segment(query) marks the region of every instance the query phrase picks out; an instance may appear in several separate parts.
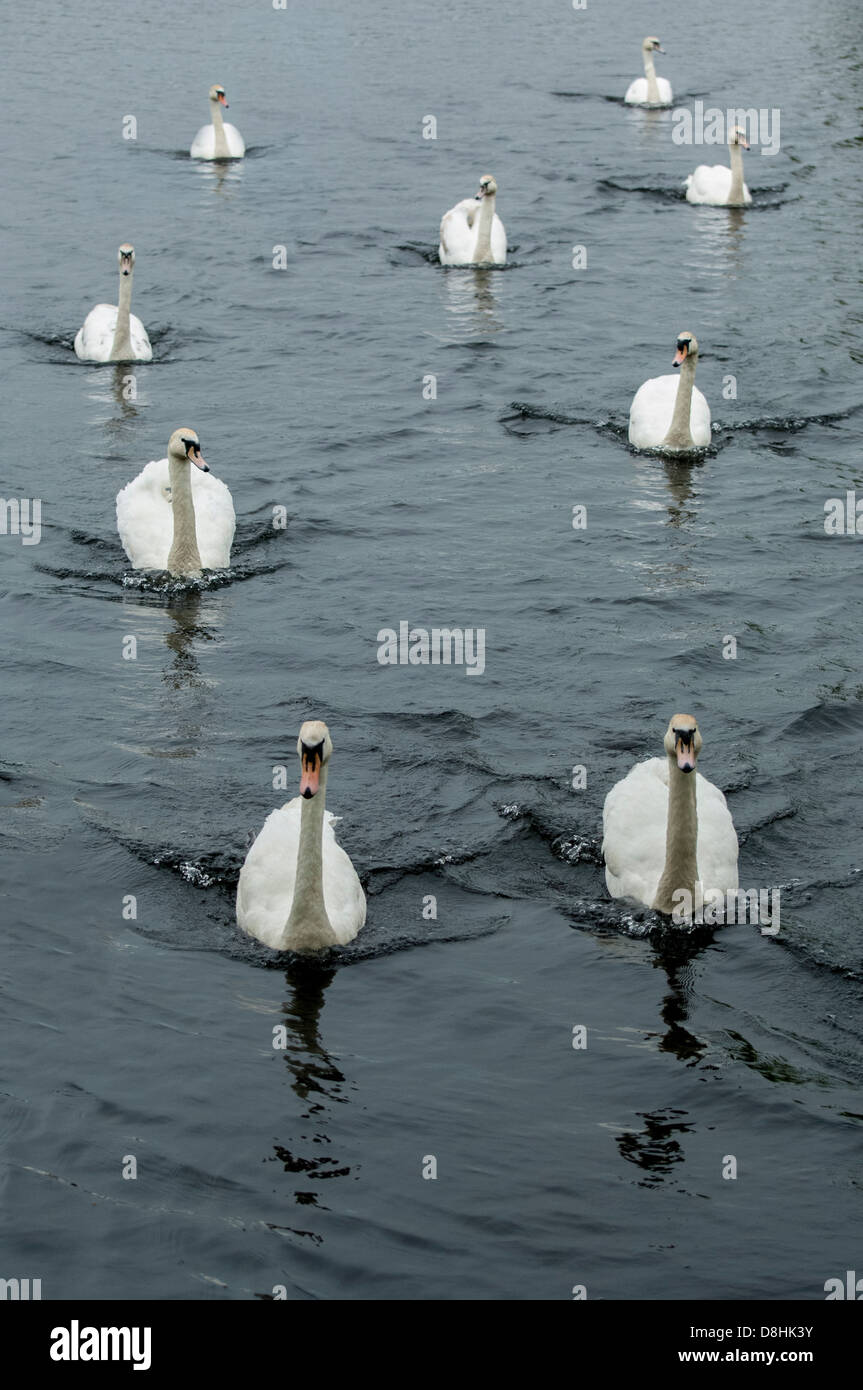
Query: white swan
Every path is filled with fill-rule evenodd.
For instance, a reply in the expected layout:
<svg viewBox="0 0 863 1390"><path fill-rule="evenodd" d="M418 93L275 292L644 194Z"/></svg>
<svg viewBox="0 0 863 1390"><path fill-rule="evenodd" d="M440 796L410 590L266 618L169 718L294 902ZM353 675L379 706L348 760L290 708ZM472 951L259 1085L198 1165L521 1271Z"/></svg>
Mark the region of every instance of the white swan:
<svg viewBox="0 0 863 1390"><path fill-rule="evenodd" d="M190 150L190 157L211 160L242 158L245 154L245 145L242 137L236 127L229 123L224 123L220 107L228 108L224 88L219 84L214 84L209 91L209 97L212 123L200 128L193 141Z"/></svg>
<svg viewBox="0 0 863 1390"><path fill-rule="evenodd" d="M337 844L332 826L336 818L324 809L328 766L333 746L326 723L308 720L301 727L297 747L301 762L300 795L270 813L248 853L239 877L236 905L237 922L243 931L276 950L313 951L351 942L365 923L367 900L348 854Z"/></svg>
<svg viewBox="0 0 863 1390"><path fill-rule="evenodd" d="M130 310L135 253L132 245L125 243L118 250L120 279L119 284L118 305L99 304L90 311L74 339L74 350L80 360L99 362L152 361L152 349L147 333L142 323Z"/></svg>
<svg viewBox="0 0 863 1390"><path fill-rule="evenodd" d="M673 96L670 81L656 75L653 58L653 52L665 53L658 38L650 36L643 39L642 50L645 76L634 79L626 91L624 101L629 104L657 106L666 106L672 104Z"/></svg>
<svg viewBox="0 0 863 1390"><path fill-rule="evenodd" d="M134 569L166 571L175 576L198 578L203 570L228 567L236 520L231 495L225 484L212 476L201 454L197 433L190 428L179 428L170 436L167 458L149 462L138 476L118 493L116 501L117 527L124 549Z"/></svg>
<svg viewBox="0 0 863 1390"><path fill-rule="evenodd" d="M701 164L685 179L686 199L691 203L730 206L744 206L752 203L751 194L743 179L743 166L742 149L750 149L744 131L736 125L729 136L729 147L730 167L723 165L706 166Z"/></svg>
<svg viewBox="0 0 863 1390"><path fill-rule="evenodd" d="M689 715L674 715L664 737L665 759L653 758L638 764L610 790L604 802L602 851L606 865L606 881L611 897L631 899L668 915L675 906L674 895L684 888L695 899L695 883L700 882L705 893L716 891L723 893L738 887L738 840L723 792L694 770L703 741L695 719Z"/></svg>
<svg viewBox="0 0 863 1390"><path fill-rule="evenodd" d="M711 416L706 398L694 385L699 343L691 333L682 330L676 341L676 354L672 364L681 368L679 378L669 374L644 382L633 399L630 410L628 435L630 443L640 449L655 448L671 453L684 452L709 445L711 438Z"/></svg>
<svg viewBox="0 0 863 1390"><path fill-rule="evenodd" d="M485 175L480 178L479 189L475 197L462 200L443 215L440 226L439 260L444 265L502 264L506 263L507 245L505 229L495 210L497 185L492 175Z"/></svg>

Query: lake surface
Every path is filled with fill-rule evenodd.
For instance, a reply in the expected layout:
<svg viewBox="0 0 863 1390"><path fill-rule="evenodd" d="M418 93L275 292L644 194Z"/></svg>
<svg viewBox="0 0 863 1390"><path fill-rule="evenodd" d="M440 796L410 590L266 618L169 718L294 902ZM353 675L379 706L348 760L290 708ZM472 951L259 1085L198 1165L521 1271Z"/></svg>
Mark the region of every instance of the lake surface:
<svg viewBox="0 0 863 1390"><path fill-rule="evenodd" d="M131 8L90 0L9 12L4 103L6 301L0 345L7 400L3 497L42 498L42 540L0 535L4 629L2 1079L3 1277L41 1277L44 1298L289 1299L569 1299L576 1284L592 1299L823 1299L825 1280L859 1266L863 1045L860 852L863 679L858 615L863 539L824 533L824 502L861 488L860 122L863 57L858 3L784 1L650 10L676 100L781 111L781 150L744 156L753 205L743 212L687 205L680 184L697 162L725 162L728 151L675 145L671 113L626 108L619 98L641 68L644 7L457 3L258 7L211 0L206 14L162 0ZM642 756L658 756L669 716L692 711L705 736L700 770L726 792L741 842L741 884L782 890L779 936L750 925L675 934L607 894L599 848L604 794ZM369 896L367 928L328 964L289 963L238 933L232 897L251 833L297 786L297 729L306 717L325 718L335 743L327 800ZM230 573L169 593L131 572L116 535L113 498L183 423L196 429L213 472L231 488L239 520ZM714 446L692 465L634 453L625 442L629 402L643 379L669 372L679 329L699 337L698 384L713 408ZM136 246L133 308L152 334L154 362L131 369L77 362L71 341L92 304L116 298L116 246ZM436 259L439 218L491 171L511 253L503 271L443 270ZM484 629L486 669L379 664L377 632L400 624ZM213 82L222 81L248 156L221 169L186 157Z"/></svg>

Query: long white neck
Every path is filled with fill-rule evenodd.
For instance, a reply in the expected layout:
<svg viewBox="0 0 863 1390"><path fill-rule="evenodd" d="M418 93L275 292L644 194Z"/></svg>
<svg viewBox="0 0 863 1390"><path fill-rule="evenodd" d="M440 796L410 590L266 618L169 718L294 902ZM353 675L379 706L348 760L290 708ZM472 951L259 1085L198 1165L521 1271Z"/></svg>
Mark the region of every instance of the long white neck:
<svg viewBox="0 0 863 1390"><path fill-rule="evenodd" d="M732 177L728 199L728 205L742 205L744 200L743 156L740 144L735 142L729 146L730 164Z"/></svg>
<svg viewBox="0 0 863 1390"><path fill-rule="evenodd" d="M198 578L203 570L197 540L191 478L191 465L186 458L181 459L169 453L169 470L173 518L173 540L167 563L167 569L171 575Z"/></svg>
<svg viewBox="0 0 863 1390"><path fill-rule="evenodd" d="M666 835L666 853L665 864L653 906L658 911L670 914L674 906L673 895L681 889L688 891L694 900L695 885L698 878L696 846L697 842L696 771L685 773L678 768L676 757L668 756L669 789Z"/></svg>
<svg viewBox="0 0 863 1390"><path fill-rule="evenodd" d="M118 311L113 342L111 352L111 360L124 362L133 358L130 331L130 312L133 272L127 275L120 274L119 281L118 304Z"/></svg>
<svg viewBox="0 0 863 1390"><path fill-rule="evenodd" d="M681 450L689 450L695 447L690 428L691 404L694 384L696 358L687 354L680 368L680 375L671 424L663 442L663 447Z"/></svg>
<svg viewBox="0 0 863 1390"><path fill-rule="evenodd" d="M478 264L494 263L491 248L491 234L495 213L496 195L492 194L483 197L479 215L477 239L475 249L474 261Z"/></svg>
<svg viewBox="0 0 863 1390"><path fill-rule="evenodd" d="M229 158L229 151L223 121L221 105L218 100L210 99L210 106L215 137L214 158Z"/></svg>
<svg viewBox="0 0 863 1390"><path fill-rule="evenodd" d="M660 97L652 52L650 49L643 50L644 67L647 84L647 99L649 103L660 103Z"/></svg>
<svg viewBox="0 0 863 1390"><path fill-rule="evenodd" d="M319 790L313 797L302 800L300 830L296 875L291 911L284 930L283 947L296 950L319 950L338 944L336 937L326 911L323 889L322 848L327 768L325 763L320 772Z"/></svg>

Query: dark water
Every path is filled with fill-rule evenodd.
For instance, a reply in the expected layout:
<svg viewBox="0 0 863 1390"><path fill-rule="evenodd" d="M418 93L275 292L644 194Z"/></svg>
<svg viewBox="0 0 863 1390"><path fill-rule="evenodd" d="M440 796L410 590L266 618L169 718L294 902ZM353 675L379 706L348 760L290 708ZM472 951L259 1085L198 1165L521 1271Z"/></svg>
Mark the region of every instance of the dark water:
<svg viewBox="0 0 863 1390"><path fill-rule="evenodd" d="M43 498L42 542L2 535L5 684L2 792L3 888L3 1277L42 1277L43 1297L212 1298L428 1298L599 1298L823 1298L824 1280L860 1265L862 1064L859 773L863 703L858 613L863 541L824 535L824 501L861 486L860 112L863 56L857 3L779 3L651 7L676 99L781 109L781 153L745 156L754 205L743 213L687 206L679 186L693 165L727 155L673 145L670 114L625 109L616 99L639 70L644 7L451 3L267 7L209 3L206 14L162 0L126 9L93 0L9 12L3 129L10 172L4 239L11 279L0 345L8 401L2 495ZM675 709L696 713L705 736L702 771L726 790L741 840L741 883L782 889L782 932L772 940L750 926L673 937L607 896L598 849L603 795L640 756L654 755ZM290 967L236 931L232 896L249 835L287 794L272 791L273 765L287 764L292 785L299 722L325 717L335 740L329 801L370 898L368 927L329 967ZM231 487L240 521L231 574L197 592L164 593L130 578L114 528L114 496L182 423L197 428L212 469ZM693 467L632 454L624 440L628 405L641 380L667 371L681 327L699 336L698 382L713 407L716 445ZM136 368L137 400L123 400L121 370L78 363L70 343L91 304L114 296L116 247L127 238L138 252L133 307L151 332L156 360ZM435 262L438 220L488 170L496 176L512 261L500 272L443 271ZM399 623L485 628L486 671L378 665L376 632ZM223 81L249 157L220 171L184 158L214 81ZM122 140L124 115L137 116L138 141ZM588 269L572 270L572 246L587 247ZM588 506L587 530L571 528L574 505ZM587 788L570 789L573 765L587 767ZM137 1157L137 1181L122 1180L123 1156Z"/></svg>

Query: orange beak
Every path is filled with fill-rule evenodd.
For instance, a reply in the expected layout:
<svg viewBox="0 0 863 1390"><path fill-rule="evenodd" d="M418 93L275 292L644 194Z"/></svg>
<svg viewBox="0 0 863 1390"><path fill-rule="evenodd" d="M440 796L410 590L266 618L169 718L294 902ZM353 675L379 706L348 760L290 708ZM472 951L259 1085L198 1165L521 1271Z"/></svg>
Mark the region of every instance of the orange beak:
<svg viewBox="0 0 863 1390"><path fill-rule="evenodd" d="M308 800L319 791L320 780L321 758L317 752L309 753L304 752L302 756L302 772L300 786L300 795Z"/></svg>
<svg viewBox="0 0 863 1390"><path fill-rule="evenodd" d="M229 105L223 93L218 98L218 102L227 108Z"/></svg>
<svg viewBox="0 0 863 1390"><path fill-rule="evenodd" d="M210 471L209 466L204 459L199 449L189 449L189 457L192 463L203 472Z"/></svg>
<svg viewBox="0 0 863 1390"><path fill-rule="evenodd" d="M676 745L677 764L679 769L684 772L690 772L695 770L695 752L692 742L685 744L680 738Z"/></svg>
<svg viewBox="0 0 863 1390"><path fill-rule="evenodd" d="M678 367L682 364L686 357L688 352L687 348L684 346L678 349L672 364L673 366Z"/></svg>

